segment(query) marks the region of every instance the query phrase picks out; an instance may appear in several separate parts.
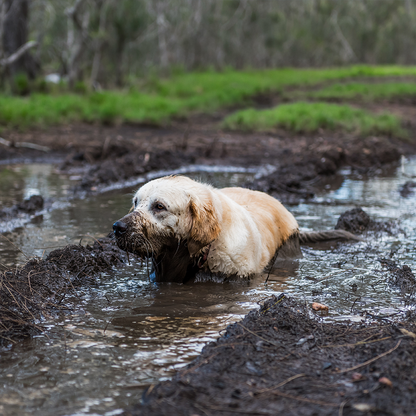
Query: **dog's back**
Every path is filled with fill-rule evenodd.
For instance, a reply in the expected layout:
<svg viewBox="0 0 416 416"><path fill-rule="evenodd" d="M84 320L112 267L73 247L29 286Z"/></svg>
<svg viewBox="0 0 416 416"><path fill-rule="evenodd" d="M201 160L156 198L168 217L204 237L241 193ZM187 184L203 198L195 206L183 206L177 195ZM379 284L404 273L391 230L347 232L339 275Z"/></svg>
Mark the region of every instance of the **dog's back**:
<svg viewBox="0 0 416 416"><path fill-rule="evenodd" d="M265 193L242 188L223 188L220 191L243 207L249 212L256 224L261 235L265 250L263 252L268 253L269 259L273 257L277 249L281 247L292 235L297 235L298 229L298 225L293 215L276 199Z"/></svg>

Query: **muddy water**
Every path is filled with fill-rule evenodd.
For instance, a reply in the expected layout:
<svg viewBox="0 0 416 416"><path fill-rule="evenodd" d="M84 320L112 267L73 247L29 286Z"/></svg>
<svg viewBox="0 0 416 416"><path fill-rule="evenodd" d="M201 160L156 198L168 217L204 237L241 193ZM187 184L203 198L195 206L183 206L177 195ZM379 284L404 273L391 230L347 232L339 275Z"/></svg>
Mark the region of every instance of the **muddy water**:
<svg viewBox="0 0 416 416"><path fill-rule="evenodd" d="M273 293L284 291L306 301L320 301L330 306L330 314L323 319L365 319L365 314L388 316L408 308L399 294L385 283L385 273L376 259L383 257L392 258L415 269L416 196L400 197L399 188L410 176L416 175L416 159L406 162L401 168L375 177L360 177L345 171L345 180L331 185L311 203L291 207L302 229L313 230L333 228L340 213L359 204L374 218L380 220L396 220L403 231L394 237L385 233L368 236L362 243L317 249L303 248L304 257L297 262L282 264L270 274L268 284L264 284L265 276L249 281L222 283L202 282L186 285L169 284L157 285L149 283L146 268L134 262L124 268L100 277L97 287L87 288L80 294L77 311L58 320L44 322L48 329L46 333L0 352L0 415L116 415L124 408L138 401L144 388L150 384L168 377L198 354L206 342L217 338L226 325L236 320L257 306L258 301ZM68 193L75 179L56 175L50 165L28 165L3 168L0 174L1 203L8 205L35 192L58 200L39 217L33 218L22 227L11 230L0 241L1 263L9 265L24 262L25 256L42 255L54 248L81 241L88 242L107 233L114 221L126 213L130 205L132 189L115 190L87 200L69 200ZM237 185L253 177L257 172L230 172L190 172L190 176L207 180L217 186Z"/></svg>

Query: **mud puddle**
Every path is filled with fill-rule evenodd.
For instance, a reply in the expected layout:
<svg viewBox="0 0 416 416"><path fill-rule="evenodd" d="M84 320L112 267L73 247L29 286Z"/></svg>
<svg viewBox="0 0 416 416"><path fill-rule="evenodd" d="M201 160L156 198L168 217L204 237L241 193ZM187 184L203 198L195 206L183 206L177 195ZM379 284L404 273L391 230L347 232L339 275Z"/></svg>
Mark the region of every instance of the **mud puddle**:
<svg viewBox="0 0 416 416"><path fill-rule="evenodd" d="M413 307L386 283L386 272L377 259L385 256L415 269L414 253L416 224L415 193L405 197L400 196L400 187L409 179L399 169L381 177L360 177L345 170L345 179L341 185L331 185L311 203L290 207L303 229L315 230L333 228L340 214L358 204L376 220L397 220L400 231L393 234L383 233L367 235L363 243L318 249L304 248L304 258L295 263L283 264L269 276L268 284L264 286L265 276L255 280L225 283L200 282L190 285L154 285L148 282L147 268L133 262L124 268L100 277L96 286L84 289L77 301L80 309L57 321L45 321L49 330L31 340L12 346L0 353L0 413L7 415L104 415L115 415L140 400L143 389L150 384L169 377L198 354L207 341L215 340L228 324L239 319L266 297L283 291L301 299L324 302L331 310L325 319L334 320L349 318L357 321L392 315ZM105 235L111 228L112 222L126 213L130 206L130 190L114 190L110 193L68 203L60 208L44 212L42 217L6 234L7 238L23 252L18 251L5 239L0 240L1 262L7 265L24 262L25 255L42 255L52 249ZM254 172L207 172L190 174L219 186L238 185L253 177ZM25 185L31 180L23 175L16 189L16 198L42 186ZM416 175L416 159L403 165L406 175ZM53 192L52 184L45 187ZM59 184L55 190L65 189Z"/></svg>

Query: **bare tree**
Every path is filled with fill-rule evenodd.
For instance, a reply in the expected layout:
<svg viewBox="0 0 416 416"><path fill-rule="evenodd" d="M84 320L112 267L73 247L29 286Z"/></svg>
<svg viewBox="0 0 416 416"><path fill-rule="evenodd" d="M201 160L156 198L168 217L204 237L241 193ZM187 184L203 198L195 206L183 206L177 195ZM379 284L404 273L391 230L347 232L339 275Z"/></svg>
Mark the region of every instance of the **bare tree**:
<svg viewBox="0 0 416 416"><path fill-rule="evenodd" d="M0 0L0 71L9 68L12 73L18 65L26 74L31 67L29 50L35 43L28 41L28 33L39 42L36 57L49 70L55 71L61 66L61 73L67 75L71 86L78 80L88 80L93 87L114 85L123 86L126 80L131 81L150 70L159 70L165 73L177 66L190 70L212 67L219 69L229 66L235 68L265 68L287 66L322 66L352 63L391 63L416 64L416 0L350 0L344 3L337 0L189 0L35 0ZM19 37L20 41L11 47L11 40Z"/></svg>
<svg viewBox="0 0 416 416"><path fill-rule="evenodd" d="M340 27L338 20L339 9L334 9L331 15L331 22L335 28L335 32L339 39L343 47L344 52L343 54L343 58L344 62L346 62L357 61L357 57L355 53Z"/></svg>
<svg viewBox="0 0 416 416"><path fill-rule="evenodd" d="M37 45L37 42L32 41L28 41L29 7L28 0L2 0L0 3L0 34L2 46L0 50L0 65L13 77L19 73L24 73L30 78L35 78L38 69L38 65L28 51Z"/></svg>
<svg viewBox="0 0 416 416"><path fill-rule="evenodd" d="M97 79L98 75L101 61L101 57L106 40L107 31L106 33L106 21L107 17L108 9L111 4L111 0L97 0L96 3L99 16L99 21L98 32L95 37L94 48L94 55L91 72L90 85L96 89L98 88Z"/></svg>
<svg viewBox="0 0 416 416"><path fill-rule="evenodd" d="M160 64L162 69L164 70L168 67L169 63L168 40L167 42L168 29L169 31L168 23L165 16L166 2L162 0L157 0L156 5L156 19L158 31L158 40L160 59Z"/></svg>
<svg viewBox="0 0 416 416"><path fill-rule="evenodd" d="M66 14L68 18L67 47L67 52L68 56L67 60L68 82L71 88L73 87L75 82L78 78L79 74L79 67L80 59L89 35L88 31L90 18L90 13L87 7L82 7L86 2L86 0L76 0L73 6L66 9Z"/></svg>

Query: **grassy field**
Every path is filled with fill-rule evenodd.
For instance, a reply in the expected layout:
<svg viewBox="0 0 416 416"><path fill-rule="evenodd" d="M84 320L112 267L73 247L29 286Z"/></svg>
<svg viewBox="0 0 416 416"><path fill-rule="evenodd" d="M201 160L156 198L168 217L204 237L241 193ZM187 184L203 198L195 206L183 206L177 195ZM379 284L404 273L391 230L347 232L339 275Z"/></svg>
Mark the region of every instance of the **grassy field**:
<svg viewBox="0 0 416 416"><path fill-rule="evenodd" d="M362 83L354 83L336 84L328 86L317 91L306 92L300 91L285 95L290 99L300 99L311 98L320 100L359 101L363 101L369 103L376 102L382 100L393 101L407 99L416 99L416 83L400 82L391 83L388 82L384 83L374 83L370 84Z"/></svg>
<svg viewBox="0 0 416 416"><path fill-rule="evenodd" d="M271 109L265 110L248 109L239 111L225 118L223 125L226 129L252 131L269 131L278 128L300 133L313 133L323 129L335 131L339 130L356 133L360 135L377 134L385 134L405 138L407 133L402 129L399 118L387 114L375 115L363 110L353 108L347 105L341 105L326 103L318 103L298 102L289 104L283 104Z"/></svg>
<svg viewBox="0 0 416 416"><path fill-rule="evenodd" d="M384 66L355 66L343 68L323 69L283 69L256 71L235 71L186 73L174 75L167 79L150 78L139 82L137 86L126 91L87 92L83 94L77 94L65 92L46 93L36 93L23 97L0 95L0 126L11 128L25 129L36 126L43 127L50 125L76 121L111 123L134 122L160 125L168 123L173 117L185 117L193 112L212 112L219 109L237 105L242 107L250 105L250 97L260 93L272 91L282 91L289 87L299 87L313 85L323 82L366 77L407 76L416 76L416 67Z"/></svg>

